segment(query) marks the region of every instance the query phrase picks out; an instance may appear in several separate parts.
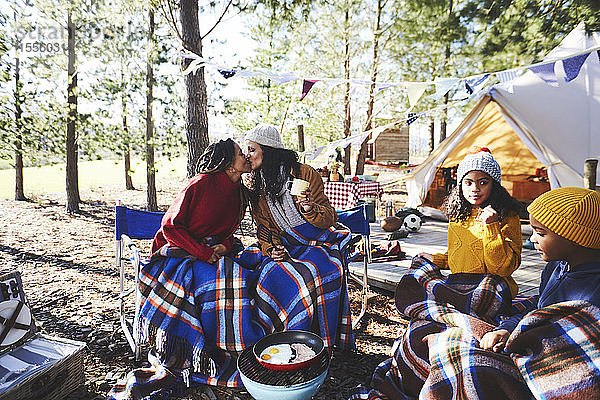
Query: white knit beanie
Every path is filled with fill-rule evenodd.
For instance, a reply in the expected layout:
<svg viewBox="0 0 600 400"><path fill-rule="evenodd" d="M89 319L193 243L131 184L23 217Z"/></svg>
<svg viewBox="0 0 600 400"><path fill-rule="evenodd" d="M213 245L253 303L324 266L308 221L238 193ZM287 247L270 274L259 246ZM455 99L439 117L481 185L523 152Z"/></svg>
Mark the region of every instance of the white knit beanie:
<svg viewBox="0 0 600 400"><path fill-rule="evenodd" d="M280 149L284 149L285 148L282 142L280 134L278 130L275 126L267 124L259 124L259 125L247 132L245 138L248 141L252 141L262 145Z"/></svg>
<svg viewBox="0 0 600 400"><path fill-rule="evenodd" d="M501 184L501 170L499 165L492 155L492 154L484 150L481 150L473 154L468 154L460 163L457 170L457 183L460 184L465 175L471 171L481 171L486 173L497 182Z"/></svg>

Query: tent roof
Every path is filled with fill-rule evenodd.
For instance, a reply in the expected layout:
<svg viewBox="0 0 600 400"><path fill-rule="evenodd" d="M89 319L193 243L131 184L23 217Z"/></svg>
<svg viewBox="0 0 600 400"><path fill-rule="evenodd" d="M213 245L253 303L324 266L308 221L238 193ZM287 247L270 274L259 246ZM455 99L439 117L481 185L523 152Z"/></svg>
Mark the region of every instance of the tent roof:
<svg viewBox="0 0 600 400"><path fill-rule="evenodd" d="M450 167L458 164L467 154L473 146L488 147L501 167L503 175L509 175L532 174L536 168L543 166L519 138L500 112L495 102L491 101L486 104L473 125L461 141L460 145L452 149L440 167Z"/></svg>

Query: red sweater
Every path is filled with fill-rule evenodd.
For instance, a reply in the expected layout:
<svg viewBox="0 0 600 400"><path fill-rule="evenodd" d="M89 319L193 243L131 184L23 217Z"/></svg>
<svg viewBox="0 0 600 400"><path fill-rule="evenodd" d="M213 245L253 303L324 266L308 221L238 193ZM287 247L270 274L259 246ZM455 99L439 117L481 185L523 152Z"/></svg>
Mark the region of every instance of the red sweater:
<svg viewBox="0 0 600 400"><path fill-rule="evenodd" d="M182 248L202 261L207 261L213 253L212 248L202 242L203 238L213 236L230 251L233 243L233 234L239 225L240 217L240 182L234 183L224 171L214 174L200 174L192 178L187 185L176 197L174 202L169 208L163 218L161 226L154 239L151 250L152 254L168 243L171 246Z"/></svg>

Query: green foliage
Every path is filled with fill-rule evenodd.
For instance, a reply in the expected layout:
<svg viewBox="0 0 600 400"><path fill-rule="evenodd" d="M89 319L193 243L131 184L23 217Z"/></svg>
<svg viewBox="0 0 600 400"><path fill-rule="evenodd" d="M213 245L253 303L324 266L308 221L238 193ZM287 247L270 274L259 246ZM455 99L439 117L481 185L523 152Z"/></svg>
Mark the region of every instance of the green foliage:
<svg viewBox="0 0 600 400"><path fill-rule="evenodd" d="M480 1L470 0L464 10L463 15L474 18L479 22L473 32L480 40L480 50L485 68L493 70L506 69L539 61L547 52L558 44L561 39L582 21L588 31L600 30L600 3L593 0L555 0L551 1L535 0L520 0L506 1L490 0Z"/></svg>

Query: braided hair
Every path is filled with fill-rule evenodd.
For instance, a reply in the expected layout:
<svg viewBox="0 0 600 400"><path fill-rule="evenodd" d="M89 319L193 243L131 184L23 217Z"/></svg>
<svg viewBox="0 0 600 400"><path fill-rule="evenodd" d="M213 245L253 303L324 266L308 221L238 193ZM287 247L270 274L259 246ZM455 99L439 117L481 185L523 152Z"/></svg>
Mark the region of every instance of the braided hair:
<svg viewBox="0 0 600 400"><path fill-rule="evenodd" d="M199 158L196 164L195 173L197 174L201 173L210 174L223 171L234 162L235 154L235 142L231 139L226 139L210 144Z"/></svg>
<svg viewBox="0 0 600 400"><path fill-rule="evenodd" d="M292 150L276 148L264 145L258 144L262 150L262 165L258 170L252 171L251 179L252 183L252 199L257 201L259 191L263 184L261 181L261 171L264 178L264 186L265 194L269 196L272 200L278 199L292 171L297 176L300 169L300 165L297 153Z"/></svg>

